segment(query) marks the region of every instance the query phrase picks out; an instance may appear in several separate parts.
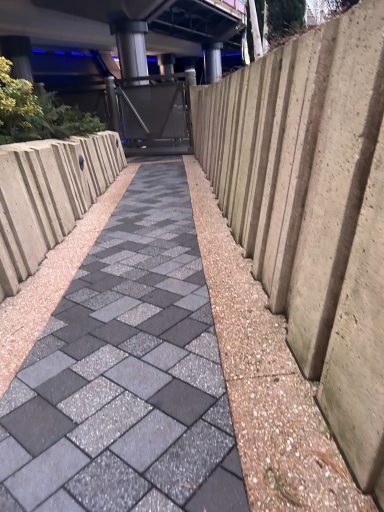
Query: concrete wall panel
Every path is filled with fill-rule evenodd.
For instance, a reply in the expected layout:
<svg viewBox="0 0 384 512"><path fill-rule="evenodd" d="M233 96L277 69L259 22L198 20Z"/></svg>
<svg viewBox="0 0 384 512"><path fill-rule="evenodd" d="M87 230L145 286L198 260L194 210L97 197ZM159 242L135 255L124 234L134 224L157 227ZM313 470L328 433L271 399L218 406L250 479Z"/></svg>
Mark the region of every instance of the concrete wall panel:
<svg viewBox="0 0 384 512"><path fill-rule="evenodd" d="M372 0L358 5L340 19L335 55L323 112L305 210L292 277L289 304L289 318L288 341L304 373L308 378L319 379L321 372L358 216L383 114L384 104L384 57L382 31L384 20L384 1ZM367 53L369 47L369 59Z"/></svg>
<svg viewBox="0 0 384 512"><path fill-rule="evenodd" d="M378 501L381 507L384 508L384 466L383 469L376 483L375 488L375 494Z"/></svg>
<svg viewBox="0 0 384 512"><path fill-rule="evenodd" d="M329 421L331 428L348 460L363 490L372 491L378 476L383 467L384 455L384 298L383 290L384 274L383 258L384 248L384 123L383 125L360 215L331 336L320 387L319 398L320 405Z"/></svg>

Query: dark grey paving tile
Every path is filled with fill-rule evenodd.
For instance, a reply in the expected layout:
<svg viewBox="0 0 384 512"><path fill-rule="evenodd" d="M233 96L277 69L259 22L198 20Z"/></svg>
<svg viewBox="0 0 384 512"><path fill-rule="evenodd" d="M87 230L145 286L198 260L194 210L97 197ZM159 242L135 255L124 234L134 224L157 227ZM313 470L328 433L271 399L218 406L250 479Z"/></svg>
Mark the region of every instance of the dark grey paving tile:
<svg viewBox="0 0 384 512"><path fill-rule="evenodd" d="M92 336L93 335L102 340L116 346L127 340L133 336L138 332L135 328L117 320L109 321L106 325L103 325L92 332Z"/></svg>
<svg viewBox="0 0 384 512"><path fill-rule="evenodd" d="M206 358L216 363L220 364L220 356L218 344L216 336L213 334L208 332L204 332L190 343L184 347L188 350Z"/></svg>
<svg viewBox="0 0 384 512"><path fill-rule="evenodd" d="M199 421L191 428L156 462L152 466L146 473L146 477L162 491L179 504L183 505L199 486L207 477L234 444L233 439L205 422Z"/></svg>
<svg viewBox="0 0 384 512"><path fill-rule="evenodd" d="M140 324L140 330L147 332L154 335L158 336L172 327L188 316L190 312L181 308L175 306L171 306L166 309L162 311L148 320Z"/></svg>
<svg viewBox="0 0 384 512"><path fill-rule="evenodd" d="M46 381L35 389L43 398L44 398L54 405L55 405L74 393L87 384L88 381L76 373L69 369L65 369L54 377Z"/></svg>
<svg viewBox="0 0 384 512"><path fill-rule="evenodd" d="M211 510L218 510L221 512L248 512L249 510L243 482L232 474L219 467L214 472L196 493L189 502L186 507L187 512L205 512Z"/></svg>
<svg viewBox="0 0 384 512"><path fill-rule="evenodd" d="M68 343L71 343L77 340L81 337L91 332L104 324L103 323L92 318L83 316L79 321L61 329L56 331L55 335Z"/></svg>
<svg viewBox="0 0 384 512"><path fill-rule="evenodd" d="M39 339L43 338L61 329L67 325L64 321L54 317L50 317L50 318L42 332L39 336L38 340Z"/></svg>
<svg viewBox="0 0 384 512"><path fill-rule="evenodd" d="M107 271L106 269L110 267L106 267L102 269L104 270L99 270L91 273L83 277L82 280L85 281L90 284L94 284L99 282L100 281L101 281L107 277Z"/></svg>
<svg viewBox="0 0 384 512"><path fill-rule="evenodd" d="M0 510L4 512L23 512L22 508L19 505L16 501L11 495L5 487L4 485L0 484Z"/></svg>
<svg viewBox="0 0 384 512"><path fill-rule="evenodd" d="M152 350L148 354L143 357L143 361L147 362L160 369L167 371L184 357L188 354L188 352L172 344L165 342L159 339L160 345Z"/></svg>
<svg viewBox="0 0 384 512"><path fill-rule="evenodd" d="M106 267L107 265L106 263L99 261L95 261L85 266L86 271L90 273L98 271ZM99 253L100 254L101 250Z"/></svg>
<svg viewBox="0 0 384 512"><path fill-rule="evenodd" d="M54 316L60 313L73 306L73 303L70 301L64 298L60 301L60 302L56 308L53 313L53 317Z"/></svg>
<svg viewBox="0 0 384 512"><path fill-rule="evenodd" d="M40 360L58 350L66 345L66 343L53 335L49 335L45 337L38 339L27 357L24 361L21 368L23 369Z"/></svg>
<svg viewBox="0 0 384 512"><path fill-rule="evenodd" d="M65 353L74 359L79 360L84 358L97 350L102 347L105 343L99 339L91 335L85 335L74 342L66 345L60 350Z"/></svg>
<svg viewBox="0 0 384 512"><path fill-rule="evenodd" d="M100 293L96 292L96 295L82 303L84 304L84 306L94 311L100 310L102 308L114 302L123 297L123 295L111 290L109 290Z"/></svg>
<svg viewBox="0 0 384 512"><path fill-rule="evenodd" d="M132 281L136 281L143 277L147 275L148 272L144 270L135 268L132 269L122 275L122 277Z"/></svg>
<svg viewBox="0 0 384 512"><path fill-rule="evenodd" d="M234 435L231 416L230 412L228 399L227 395L223 395L214 406L210 408L208 412L204 415L204 419L209 422L215 426L220 428L229 434Z"/></svg>
<svg viewBox="0 0 384 512"><path fill-rule="evenodd" d="M102 322L106 323L118 317L124 313L140 305L140 301L131 297L123 296L123 297L112 303L94 312L90 316Z"/></svg>
<svg viewBox="0 0 384 512"><path fill-rule="evenodd" d="M69 300L76 303L81 304L83 303L94 296L98 294L96 291L86 287L83 288L77 291L66 296L68 300Z"/></svg>
<svg viewBox="0 0 384 512"><path fill-rule="evenodd" d="M97 512L125 512L138 502L150 487L146 481L117 457L113 454L107 451L100 456L71 480L66 487L71 493L88 511Z"/></svg>
<svg viewBox="0 0 384 512"><path fill-rule="evenodd" d="M64 438L33 460L12 476L6 480L5 485L22 506L29 512L45 500L88 463L89 459L78 449L70 442Z"/></svg>
<svg viewBox="0 0 384 512"><path fill-rule="evenodd" d="M172 293L167 291L158 289L154 289L154 290L147 294L142 296L141 300L155 305L164 309L168 307L176 302L182 298L182 296L177 294Z"/></svg>
<svg viewBox="0 0 384 512"><path fill-rule="evenodd" d="M236 475L238 478L243 479L243 474L239 457L237 448L235 446L224 460L221 465L223 467L228 471L229 471Z"/></svg>
<svg viewBox="0 0 384 512"><path fill-rule="evenodd" d="M175 344L181 347L183 347L198 336L207 329L207 325L196 321L189 318L186 318L180 322L170 329L160 335L165 340Z"/></svg>
<svg viewBox="0 0 384 512"><path fill-rule="evenodd" d="M161 339L156 337L149 334L140 332L131 338L120 345L119 348L124 350L129 353L135 356L140 358L155 347L162 343Z"/></svg>
<svg viewBox="0 0 384 512"><path fill-rule="evenodd" d="M88 287L89 283L80 279L74 279L64 294L64 296L66 296L77 291L81 289L81 288Z"/></svg>
<svg viewBox="0 0 384 512"><path fill-rule="evenodd" d="M206 282L204 272L201 270L196 272L186 279L187 282L201 286L204 286Z"/></svg>
<svg viewBox="0 0 384 512"><path fill-rule="evenodd" d="M84 512L85 509L78 504L65 490L61 489L52 496L35 510L34 512Z"/></svg>
<svg viewBox="0 0 384 512"><path fill-rule="evenodd" d="M166 276L158 274L156 274L152 272L147 272L147 274L137 280L138 282L152 287L165 280Z"/></svg>
<svg viewBox="0 0 384 512"><path fill-rule="evenodd" d="M31 459L30 455L16 440L9 436L4 440L0 444L0 482L4 481L8 477L12 474L19 469Z"/></svg>
<svg viewBox="0 0 384 512"><path fill-rule="evenodd" d="M208 325L213 325L214 323L210 304L208 302L206 305L194 312L191 316L191 318L200 322L204 323Z"/></svg>
<svg viewBox="0 0 384 512"><path fill-rule="evenodd" d="M18 378L32 388L35 388L41 384L70 366L76 361L61 351L57 351L52 354L44 358L18 373Z"/></svg>
<svg viewBox="0 0 384 512"><path fill-rule="evenodd" d="M117 276L109 274L107 274L107 277L91 285L90 287L95 290L99 292L104 292L110 290L115 286L119 284L124 281L124 278Z"/></svg>
<svg viewBox="0 0 384 512"><path fill-rule="evenodd" d="M73 431L68 436L72 441L90 455L95 457L136 423L150 411L152 407L142 400L128 392L124 393L105 406L100 410L86 420Z"/></svg>
<svg viewBox="0 0 384 512"><path fill-rule="evenodd" d="M155 393L172 379L169 375L153 367L134 357L129 357L104 374L107 376L107 377L130 391L141 398L147 399Z"/></svg>
<svg viewBox="0 0 384 512"><path fill-rule="evenodd" d="M181 509L177 506L161 493L155 489L153 489L148 493L147 493L143 499L132 509L132 512L181 512Z"/></svg>
<svg viewBox="0 0 384 512"><path fill-rule="evenodd" d="M0 417L4 416L32 398L37 394L22 382L15 378L11 383L8 389L0 400Z"/></svg>
<svg viewBox="0 0 384 512"><path fill-rule="evenodd" d="M170 370L170 373L176 377L218 398L225 392L225 385L222 370L220 366L206 359L194 354L190 354Z"/></svg>
<svg viewBox="0 0 384 512"><path fill-rule="evenodd" d="M52 445L74 428L73 422L45 400L40 397L35 397L1 419L1 423L10 433L28 452L34 456L39 454Z"/></svg>
<svg viewBox="0 0 384 512"><path fill-rule="evenodd" d="M184 424L188 426L192 425L199 418L215 403L215 399L211 396L177 379L174 379L148 400L150 403Z"/></svg>
<svg viewBox="0 0 384 512"><path fill-rule="evenodd" d="M132 467L139 472L143 472L185 431L185 427L170 417L155 409L146 416L111 446L111 450L118 455Z"/></svg>

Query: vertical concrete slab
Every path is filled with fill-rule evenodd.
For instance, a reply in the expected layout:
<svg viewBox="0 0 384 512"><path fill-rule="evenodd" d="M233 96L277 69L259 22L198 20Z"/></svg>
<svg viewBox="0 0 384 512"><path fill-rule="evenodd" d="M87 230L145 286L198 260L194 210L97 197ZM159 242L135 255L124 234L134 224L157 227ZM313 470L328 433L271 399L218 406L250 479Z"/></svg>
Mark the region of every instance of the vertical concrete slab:
<svg viewBox="0 0 384 512"><path fill-rule="evenodd" d="M72 168L74 172L76 172L80 182L85 203L85 211L88 211L90 207L96 200L97 196L95 186L92 180L90 168L88 164L88 160L85 155L80 140L78 139L72 138L68 145L72 161Z"/></svg>
<svg viewBox="0 0 384 512"><path fill-rule="evenodd" d="M250 65L248 81L249 85L247 90L246 107L246 115L244 119L242 145L239 162L231 223L232 234L236 242L241 244L242 240L242 235L245 213L245 200L249 187L251 168L256 140L259 128L259 121L260 107L265 66L265 58L258 60Z"/></svg>
<svg viewBox="0 0 384 512"><path fill-rule="evenodd" d="M40 262L44 259L47 249L43 236L20 171L15 155L11 152L4 152L0 154L0 216L2 220L3 227L2 232L3 238L9 238L5 242L7 245L8 251L12 256L12 248L14 248L14 265L19 267L20 276L25 278L24 267L28 275L33 275L36 271ZM21 256L22 264L18 263Z"/></svg>
<svg viewBox="0 0 384 512"><path fill-rule="evenodd" d="M210 183L213 187L215 177L215 173L217 166L217 161L219 157L220 146L221 142L220 137L221 137L222 119L224 111L224 105L225 81L221 80L218 84L217 97L215 119L214 142L214 146L212 150Z"/></svg>
<svg viewBox="0 0 384 512"><path fill-rule="evenodd" d="M101 168L106 182L108 187L114 180L114 176L111 169L109 165L107 154L103 143L100 137L96 135L93 135L89 138L93 140L98 158L101 165Z"/></svg>
<svg viewBox="0 0 384 512"><path fill-rule="evenodd" d="M286 121L289 102L291 93L292 79L295 67L298 43L298 39L293 39L283 48L282 65L280 74L279 83L271 141L263 195L259 217L259 221L253 254L252 273L255 278L260 280L263 266L273 204L280 161L286 126Z"/></svg>
<svg viewBox="0 0 384 512"><path fill-rule="evenodd" d="M376 497L378 502L383 509L384 507L384 466L383 469L380 474L377 482L375 486L375 495Z"/></svg>
<svg viewBox="0 0 384 512"><path fill-rule="evenodd" d="M218 142L217 155L215 162L211 184L216 198L218 197L219 186L220 182L220 174L222 165L223 157L224 135L225 134L228 112L229 91L230 85L230 77L228 76L221 80L223 86L222 99L222 104L220 120L219 132L218 136L219 138Z"/></svg>
<svg viewBox="0 0 384 512"><path fill-rule="evenodd" d="M210 149L208 157L208 165L209 179L212 184L213 171L215 164L216 152L218 140L217 141L218 131L218 123L220 111L220 104L222 84L221 81L215 84L213 94L213 107L211 123L211 140Z"/></svg>
<svg viewBox="0 0 384 512"><path fill-rule="evenodd" d="M259 124L253 157L249 170L249 185L245 196L244 213L244 222L242 236L242 244L244 248L244 255L252 258L258 227L261 207L268 164L269 152L273 129L281 64L281 48L266 57L265 62L265 71L263 80L260 84L262 91L258 124Z"/></svg>
<svg viewBox="0 0 384 512"><path fill-rule="evenodd" d="M317 140L318 133L335 45L339 17L300 38L299 43L296 69L293 78L290 103L277 183L261 280L265 289L270 296L269 306L272 312L278 314L286 311L288 291L309 181Z"/></svg>
<svg viewBox="0 0 384 512"><path fill-rule="evenodd" d="M288 341L305 375L312 379L318 379L321 373L354 234L384 110L384 57L382 31L384 20L384 1L372 0L358 5L340 18L335 55L320 127L316 151L292 277L288 308L289 314Z"/></svg>
<svg viewBox="0 0 384 512"><path fill-rule="evenodd" d="M209 161L212 147L212 134L213 116L215 93L216 87L213 85L207 88L207 92L206 106L207 114L206 125L204 137L205 142L204 147L203 162L203 166L209 180L210 176Z"/></svg>
<svg viewBox="0 0 384 512"><path fill-rule="evenodd" d="M340 446L346 457L363 491L372 491L383 467L384 453L384 298L383 290L384 276L383 256L384 250L384 125L383 124L364 198L342 290L330 339L318 396L320 405Z"/></svg>
<svg viewBox="0 0 384 512"><path fill-rule="evenodd" d="M119 169L116 161L114 155L114 151L109 137L106 132L98 132L97 136L101 139L104 145L106 153L112 174L114 179L119 175Z"/></svg>
<svg viewBox="0 0 384 512"><path fill-rule="evenodd" d="M15 295L19 289L19 278L16 269L14 265L10 254L9 254L6 242L3 236L4 231L2 225L2 219L0 214L0 302L6 297Z"/></svg>
<svg viewBox="0 0 384 512"><path fill-rule="evenodd" d="M109 138L113 151L118 168L120 172L126 167L126 159L121 141L119 134L116 132L107 130L105 132Z"/></svg>

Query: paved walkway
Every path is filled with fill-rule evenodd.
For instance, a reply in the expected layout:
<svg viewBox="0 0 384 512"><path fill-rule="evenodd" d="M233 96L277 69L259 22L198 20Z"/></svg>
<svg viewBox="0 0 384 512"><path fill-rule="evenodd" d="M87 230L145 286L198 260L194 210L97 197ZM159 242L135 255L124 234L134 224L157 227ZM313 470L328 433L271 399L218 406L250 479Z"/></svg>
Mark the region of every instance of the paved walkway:
<svg viewBox="0 0 384 512"><path fill-rule="evenodd" d="M248 510L207 291L194 225L184 165L181 160L170 163L152 163L142 165L128 190L88 256L0 404L0 512L37 511L41 512L118 511L152 512L197 511L240 512Z"/></svg>

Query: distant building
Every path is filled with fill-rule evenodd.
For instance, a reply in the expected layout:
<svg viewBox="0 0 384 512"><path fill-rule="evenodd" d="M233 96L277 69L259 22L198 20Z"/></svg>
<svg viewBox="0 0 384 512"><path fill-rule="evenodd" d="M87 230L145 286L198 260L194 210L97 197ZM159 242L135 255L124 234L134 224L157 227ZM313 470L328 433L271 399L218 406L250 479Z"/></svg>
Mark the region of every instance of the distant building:
<svg viewBox="0 0 384 512"><path fill-rule="evenodd" d="M307 0L306 21L306 26L311 27L316 26L322 23L326 20L328 12L335 7L335 0Z"/></svg>

